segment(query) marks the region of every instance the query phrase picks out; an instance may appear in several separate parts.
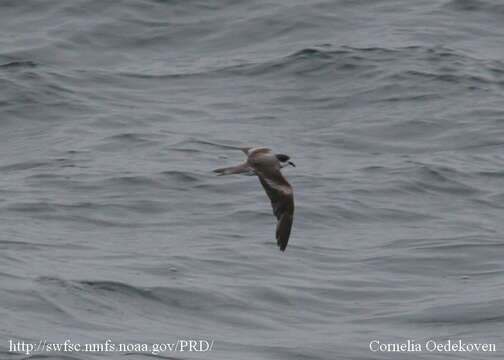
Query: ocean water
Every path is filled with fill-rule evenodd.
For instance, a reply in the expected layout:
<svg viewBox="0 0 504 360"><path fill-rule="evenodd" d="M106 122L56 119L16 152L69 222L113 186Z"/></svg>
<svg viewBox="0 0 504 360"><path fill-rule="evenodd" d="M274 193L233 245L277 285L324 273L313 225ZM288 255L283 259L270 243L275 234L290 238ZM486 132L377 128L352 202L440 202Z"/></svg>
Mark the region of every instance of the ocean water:
<svg viewBox="0 0 504 360"><path fill-rule="evenodd" d="M503 355L504 302L504 5L498 0L347 1L251 0L126 0L122 1L2 0L0 4L0 291L0 358L5 359L102 359L168 359L501 359ZM212 169L239 164L244 158L235 146L267 146L290 155L297 166L283 171L295 190L296 212L292 235L285 254L277 250L274 237L275 221L266 196L257 178L240 176L216 177ZM405 343L408 339L422 345L429 340L496 344L497 352L371 352L369 342ZM46 345L36 351L12 351L10 340L41 345L68 341L74 344L148 344L150 348L108 352L49 351ZM205 351L151 351L153 345L182 341L206 341L213 346Z"/></svg>

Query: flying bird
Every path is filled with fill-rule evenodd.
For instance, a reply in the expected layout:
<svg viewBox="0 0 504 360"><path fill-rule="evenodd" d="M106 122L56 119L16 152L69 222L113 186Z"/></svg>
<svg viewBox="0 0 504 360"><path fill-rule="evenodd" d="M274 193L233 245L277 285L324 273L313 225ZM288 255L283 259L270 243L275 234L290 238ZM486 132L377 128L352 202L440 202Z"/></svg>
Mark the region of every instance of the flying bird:
<svg viewBox="0 0 504 360"><path fill-rule="evenodd" d="M276 234L277 244L282 252L285 250L288 242L293 221L294 205L293 191L292 187L283 176L280 169L289 165L295 167L294 163L290 161L290 157L283 154L274 154L271 149L260 147L248 147L246 148L240 148L247 156L246 162L237 166L217 169L213 171L219 175L241 174L248 175L257 175L263 187L271 201L273 212L277 219Z"/></svg>

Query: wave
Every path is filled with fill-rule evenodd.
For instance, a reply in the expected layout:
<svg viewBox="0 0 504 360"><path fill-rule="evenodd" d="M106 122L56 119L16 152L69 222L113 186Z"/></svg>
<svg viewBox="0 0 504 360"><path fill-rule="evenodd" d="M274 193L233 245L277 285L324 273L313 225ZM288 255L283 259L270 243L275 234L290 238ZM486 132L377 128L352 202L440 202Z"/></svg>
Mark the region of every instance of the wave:
<svg viewBox="0 0 504 360"><path fill-rule="evenodd" d="M490 14L499 16L504 15L504 5L500 1L492 0L452 0L447 2L444 7L448 9L452 9L461 11L476 12L484 12Z"/></svg>
<svg viewBox="0 0 504 360"><path fill-rule="evenodd" d="M421 102L439 99L439 89L434 83L460 85L467 89L485 89L488 85L503 86L504 63L497 61L490 62L470 56L463 52L445 47L408 46L397 48L388 48L376 47L360 48L344 46L334 49L329 45L320 48L305 48L288 55L274 59L184 73L163 74L133 73L120 73L119 76L163 79L216 78L224 76L257 77L270 79L284 76L314 78L323 82L361 79L365 80L374 79L379 80L377 84L394 83L394 95L386 96L387 92L375 85L370 91L384 94L378 101L392 102L403 101L414 101ZM415 63L433 64L422 68L410 64ZM401 84L417 84L415 88ZM401 91L401 86L406 86L405 91Z"/></svg>
<svg viewBox="0 0 504 360"><path fill-rule="evenodd" d="M231 296L225 295L225 293L199 287L179 286L137 286L123 282L118 281L100 280L64 280L60 278L52 277L41 277L36 280L45 287L59 293L64 297L65 293L82 298L93 299L101 307L105 304L101 301L107 299L107 307L116 306L122 304L137 307L140 303L151 304L150 310L156 312L165 311L167 307L181 310L194 310L203 311L210 310L225 304L232 306L232 304L244 306L246 302L235 299ZM122 311L120 306L117 310Z"/></svg>
<svg viewBox="0 0 504 360"><path fill-rule="evenodd" d="M33 61L29 60L16 60L18 61L13 61L6 63L0 64L0 71L1 69L20 68L33 68L39 66L39 64Z"/></svg>
<svg viewBox="0 0 504 360"><path fill-rule="evenodd" d="M504 315L502 315L504 310L504 301L488 299L477 303L455 303L444 305L431 307L420 311L416 314L404 317L407 319L420 323L464 325L474 325L481 324L500 323L504 321Z"/></svg>

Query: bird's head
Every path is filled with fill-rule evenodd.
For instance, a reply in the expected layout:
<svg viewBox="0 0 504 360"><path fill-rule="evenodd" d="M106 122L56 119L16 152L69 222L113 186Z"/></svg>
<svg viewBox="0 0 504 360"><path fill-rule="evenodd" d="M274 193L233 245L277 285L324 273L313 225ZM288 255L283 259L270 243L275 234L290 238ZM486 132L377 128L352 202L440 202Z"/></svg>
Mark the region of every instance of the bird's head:
<svg viewBox="0 0 504 360"><path fill-rule="evenodd" d="M289 165L293 166L293 167L297 166L292 162L288 160L290 160L290 157L287 155L283 154L276 154L276 158L281 162L281 166L283 167Z"/></svg>

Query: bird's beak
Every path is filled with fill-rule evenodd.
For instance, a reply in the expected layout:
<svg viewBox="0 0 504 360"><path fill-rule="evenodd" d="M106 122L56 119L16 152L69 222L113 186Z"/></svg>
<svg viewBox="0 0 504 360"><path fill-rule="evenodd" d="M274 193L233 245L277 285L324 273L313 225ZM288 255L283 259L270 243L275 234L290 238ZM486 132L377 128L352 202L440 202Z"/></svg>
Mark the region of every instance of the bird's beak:
<svg viewBox="0 0 504 360"><path fill-rule="evenodd" d="M288 164L292 166L292 167L296 167L296 166L293 162L289 161L288 160Z"/></svg>

